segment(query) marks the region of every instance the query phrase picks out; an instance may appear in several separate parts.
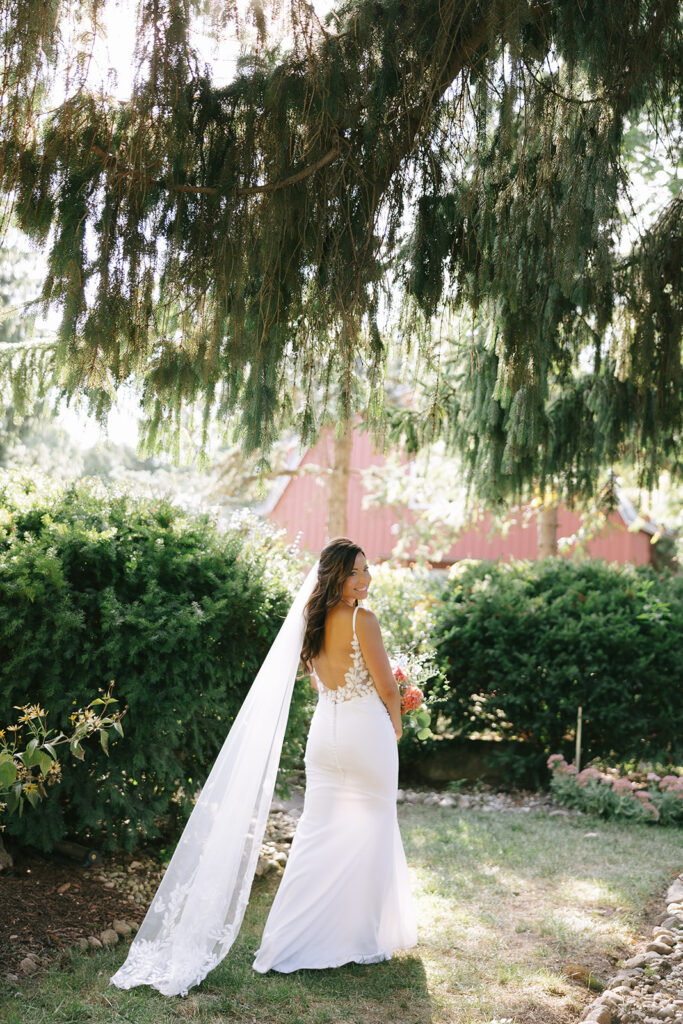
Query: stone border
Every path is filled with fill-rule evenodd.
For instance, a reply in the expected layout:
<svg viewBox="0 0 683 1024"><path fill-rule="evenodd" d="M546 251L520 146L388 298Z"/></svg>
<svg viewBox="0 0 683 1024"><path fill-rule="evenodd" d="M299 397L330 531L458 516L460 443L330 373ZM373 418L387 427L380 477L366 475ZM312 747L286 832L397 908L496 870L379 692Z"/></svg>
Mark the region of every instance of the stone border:
<svg viewBox="0 0 683 1024"><path fill-rule="evenodd" d="M590 1005L582 1019L590 1024L659 1024L666 1021L675 1024L683 1023L683 874L681 874L666 891L666 911L652 931L652 938L643 951L623 962L621 968L598 998Z"/></svg>

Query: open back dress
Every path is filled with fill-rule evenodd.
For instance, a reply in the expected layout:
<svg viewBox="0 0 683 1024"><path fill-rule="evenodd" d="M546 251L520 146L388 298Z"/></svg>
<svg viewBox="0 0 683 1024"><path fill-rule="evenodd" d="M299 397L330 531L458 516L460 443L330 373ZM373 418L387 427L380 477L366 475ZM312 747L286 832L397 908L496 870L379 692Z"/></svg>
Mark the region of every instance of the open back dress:
<svg viewBox="0 0 683 1024"><path fill-rule="evenodd" d="M328 689L317 675L318 701L313 715L305 752L306 784L304 808L292 844L290 855L269 915L253 967L261 973L271 970L287 973L304 968L330 968L351 962L371 963L389 959L395 950L416 945L416 925L407 867L397 821L398 754L393 726L364 660L356 632L357 606L352 619L351 664L340 687Z"/></svg>

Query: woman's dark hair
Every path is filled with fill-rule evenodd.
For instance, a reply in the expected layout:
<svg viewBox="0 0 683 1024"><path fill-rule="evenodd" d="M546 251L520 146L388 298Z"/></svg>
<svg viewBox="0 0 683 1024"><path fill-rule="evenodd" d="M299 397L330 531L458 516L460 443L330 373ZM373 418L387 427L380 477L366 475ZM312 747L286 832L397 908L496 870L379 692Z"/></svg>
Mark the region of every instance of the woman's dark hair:
<svg viewBox="0 0 683 1024"><path fill-rule="evenodd" d="M329 542L322 551L319 557L317 581L312 594L308 601L305 612L306 624L301 655L302 662L307 666L318 655L323 645L325 622L328 611L340 601L344 582L352 573L356 557L364 553L361 547L345 537L339 537Z"/></svg>

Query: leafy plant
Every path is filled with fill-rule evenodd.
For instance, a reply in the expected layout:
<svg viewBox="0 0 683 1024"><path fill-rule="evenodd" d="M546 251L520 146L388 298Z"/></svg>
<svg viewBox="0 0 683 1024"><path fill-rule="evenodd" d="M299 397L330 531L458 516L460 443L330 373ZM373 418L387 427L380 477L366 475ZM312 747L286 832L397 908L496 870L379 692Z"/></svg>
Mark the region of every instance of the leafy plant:
<svg viewBox="0 0 683 1024"><path fill-rule="evenodd" d="M580 772L560 754L553 754L548 760L548 766L552 772L551 789L558 803L609 819L626 819L638 822L683 826L683 777L676 775L659 776L651 772L645 785L638 785L627 777L603 772L591 765Z"/></svg>
<svg viewBox="0 0 683 1024"><path fill-rule="evenodd" d="M0 812L16 813L21 817L26 800L34 809L47 795L47 788L60 780L62 767L57 750L60 745L68 744L71 755L80 760L85 760L84 742L94 733L98 733L102 750L108 756L110 733L112 729L122 738L123 734L121 720L126 711L108 712L109 707L118 702L111 694L111 685L108 692L72 714L69 735L47 728L47 713L38 705L26 705L15 708L21 712L18 723L0 730Z"/></svg>

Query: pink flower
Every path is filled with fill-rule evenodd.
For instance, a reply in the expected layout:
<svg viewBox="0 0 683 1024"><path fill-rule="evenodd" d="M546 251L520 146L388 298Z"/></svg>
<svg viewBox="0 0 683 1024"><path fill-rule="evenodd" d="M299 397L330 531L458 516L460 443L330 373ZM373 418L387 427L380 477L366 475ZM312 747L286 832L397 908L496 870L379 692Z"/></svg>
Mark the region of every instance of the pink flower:
<svg viewBox="0 0 683 1024"><path fill-rule="evenodd" d="M659 780L659 788L663 790L675 790L680 788L683 789L683 780L677 776L667 775Z"/></svg>
<svg viewBox="0 0 683 1024"><path fill-rule="evenodd" d="M406 681L408 677L408 674L401 666L397 665L393 667L393 674L396 681L400 684Z"/></svg>
<svg viewBox="0 0 683 1024"><path fill-rule="evenodd" d="M401 713L405 714L410 711L418 709L423 704L423 692L417 687L413 685L408 685L402 690Z"/></svg>
<svg viewBox="0 0 683 1024"><path fill-rule="evenodd" d="M639 790L634 793L636 798L644 802L649 802L651 794L645 790Z"/></svg>
<svg viewBox="0 0 683 1024"><path fill-rule="evenodd" d="M559 762L564 762L564 756L556 753L549 756L547 760L547 766L552 770L556 770L555 766L557 762L559 768Z"/></svg>
<svg viewBox="0 0 683 1024"><path fill-rule="evenodd" d="M660 816L659 812L653 804L648 801L644 801L642 804L643 809L650 813L653 816L654 820L658 820Z"/></svg>
<svg viewBox="0 0 683 1024"><path fill-rule="evenodd" d="M580 787L584 787L589 781L602 778L602 774L597 769L590 767L584 769L576 776Z"/></svg>
<svg viewBox="0 0 683 1024"><path fill-rule="evenodd" d="M612 783L612 788L615 793L633 791L634 787L633 783L624 778L615 778Z"/></svg>
<svg viewBox="0 0 683 1024"><path fill-rule="evenodd" d="M654 772L648 772L646 777L648 781L660 781L660 776L658 775Z"/></svg>

